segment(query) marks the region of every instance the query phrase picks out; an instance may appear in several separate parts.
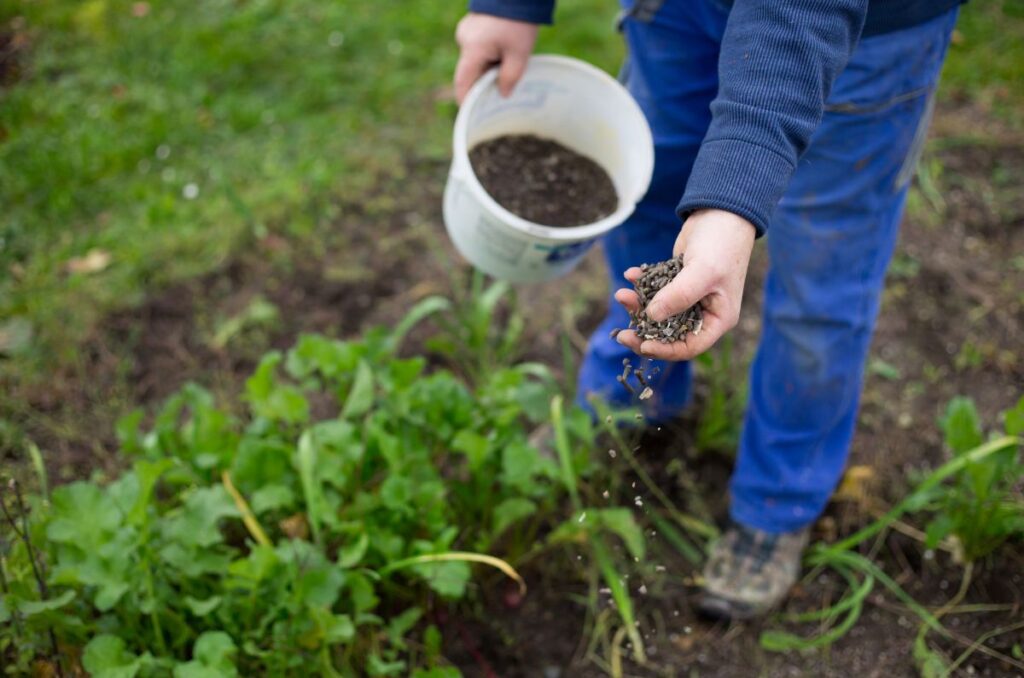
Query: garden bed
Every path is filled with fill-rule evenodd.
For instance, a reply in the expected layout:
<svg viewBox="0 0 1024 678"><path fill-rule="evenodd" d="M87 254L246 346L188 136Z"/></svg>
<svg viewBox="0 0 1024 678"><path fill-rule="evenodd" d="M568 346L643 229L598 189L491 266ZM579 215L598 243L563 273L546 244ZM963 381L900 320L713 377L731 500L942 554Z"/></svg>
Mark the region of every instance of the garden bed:
<svg viewBox="0 0 1024 678"><path fill-rule="evenodd" d="M437 293L456 297L464 289L465 269L448 274L452 253L441 241L438 219L444 166L428 163L411 167L397 202L381 197L382 208L351 206L313 248L269 232L217 272L155 292L137 307L111 315L84 348L78 367L24 390L19 410L8 412L48 454L50 476L62 483L102 469L110 477L124 467L114 435L114 421L137 403L151 416L158 404L188 381L204 383L223 402L232 403L266 350L288 348L304 331L351 338L376 325L391 325L418 301ZM912 478L946 459L937 419L953 395L971 395L989 427L996 427L995 414L1015 402L1024 379L1024 314L1019 291L1024 288L1023 142L991 145L947 139L930 152L923 188L914 197L885 297L851 463L870 469L863 501L848 498L833 505L815 533L827 541L848 534L906 494ZM628 579L650 661L644 669L630 664L629 652L620 653L627 675L665 675L694 668L702 675L810 673L816 675L914 675L913 645L919 622L897 600L877 589L868 598L860 623L825 652L776 654L761 649L759 633L777 622L726 627L698 621L688 607L698 570L659 534L648 535L648 555ZM427 612L445 637L444 654L471 675L596 677L613 662L613 616L606 592L588 612L587 563L569 550L522 568L530 590L521 601L502 577L481 573L470 604L450 607L439 603ZM637 442L637 459L670 499L686 510L721 520L729 459L696 443L717 396L706 379L701 381L697 409L661 431L649 431ZM599 320L604 291L599 258L593 254L569 282L521 290L519 304L532 309L523 332L521 358L561 367ZM979 563L963 603L993 607L946 617L953 639L930 639L931 645L954 657L983 633L1018 620L1024 600L1024 554L1018 542ZM956 592L962 569L943 551L929 553L917 539L892 531L870 549L877 563L921 603L938 607ZM757 332L760 282L766 262L757 257L733 351L741 359L726 367L740 377ZM835 603L847 585L838 575L826 573L797 587L787 609L804 610ZM447 360L429 344L434 331L426 325L412 332L402 354L426 354L434 367ZM977 652L966 662L980 675L1007 675L1007 664ZM1024 638L1019 630L993 638L986 646L1010 658ZM636 492L645 506L653 502L642 486ZM381 186L379 196L395 195L394 187Z"/></svg>

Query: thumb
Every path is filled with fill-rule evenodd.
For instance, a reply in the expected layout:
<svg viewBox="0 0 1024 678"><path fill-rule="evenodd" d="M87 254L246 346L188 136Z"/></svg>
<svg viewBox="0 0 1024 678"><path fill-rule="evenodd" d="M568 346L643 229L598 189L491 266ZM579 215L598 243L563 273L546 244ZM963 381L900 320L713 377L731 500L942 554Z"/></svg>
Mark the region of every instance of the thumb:
<svg viewBox="0 0 1024 678"><path fill-rule="evenodd" d="M505 97L509 96L524 73L528 62L529 53L514 51L507 51L502 56L498 78L498 82L500 93Z"/></svg>
<svg viewBox="0 0 1024 678"><path fill-rule="evenodd" d="M713 277L698 264L694 263L683 268L676 277L657 293L647 306L646 312L649 318L654 321L662 321L673 315L683 312L698 303L711 291Z"/></svg>

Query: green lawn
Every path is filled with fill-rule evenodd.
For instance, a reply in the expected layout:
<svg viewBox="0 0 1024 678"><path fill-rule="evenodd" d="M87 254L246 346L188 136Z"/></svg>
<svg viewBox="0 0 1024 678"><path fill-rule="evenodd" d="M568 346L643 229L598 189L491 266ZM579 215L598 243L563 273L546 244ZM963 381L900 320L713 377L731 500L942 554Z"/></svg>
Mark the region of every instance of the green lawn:
<svg viewBox="0 0 1024 678"><path fill-rule="evenodd" d="M163 283L209 270L253 238L272 231L299 241L337 221L339 209L382 181L401 175L415 159L445 160L454 106L444 95L456 55L451 35L462 5L441 0L381 3L283 0L135 3L124 0L15 0L0 7L0 22L27 37L22 80L0 93L0 352L15 358L0 362L0 369L23 378L48 365L73 359L77 343L107 310L133 302ZM1020 105L1024 63L1024 21L1014 3L969 3L947 68L945 90L967 96L1007 115ZM573 53L614 72L623 52L611 26L617 8L613 0L563 0L557 29L543 32L540 50Z"/></svg>

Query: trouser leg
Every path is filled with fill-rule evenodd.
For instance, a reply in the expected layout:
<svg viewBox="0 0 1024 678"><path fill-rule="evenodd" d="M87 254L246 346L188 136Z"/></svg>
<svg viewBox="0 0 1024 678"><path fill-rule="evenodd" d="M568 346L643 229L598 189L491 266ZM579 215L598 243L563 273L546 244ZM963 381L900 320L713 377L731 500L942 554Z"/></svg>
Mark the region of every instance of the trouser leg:
<svg viewBox="0 0 1024 678"><path fill-rule="evenodd" d="M585 408L587 395L597 394L615 405L635 404L628 392L615 381L622 372L624 358L638 364L638 357L609 336L613 329L628 327L628 314L611 296L617 288L630 286L621 274L629 267L669 259L681 224L673 213L687 181L697 151L710 121L709 105L717 91L717 64L720 40L727 14L712 2L650 2L626 3L622 28L629 52L622 79L646 115L655 140L655 166L651 186L633 215L621 226L606 236L603 242L609 277L608 315L590 338L578 377L578 400ZM662 420L677 414L689 400L690 363L654 363L660 370L654 380L654 396L643 403L649 419Z"/></svg>
<svg viewBox="0 0 1024 678"><path fill-rule="evenodd" d="M771 224L767 238L771 265L766 278L763 331L751 372L750 396L735 473L731 485L733 518L740 523L771 532L791 531L812 522L823 510L844 468L855 425L864 365L878 309L886 269L895 244L910 177L929 117L932 95L956 16L952 13L918 27L863 40L846 71L837 80L825 118L801 162Z"/></svg>

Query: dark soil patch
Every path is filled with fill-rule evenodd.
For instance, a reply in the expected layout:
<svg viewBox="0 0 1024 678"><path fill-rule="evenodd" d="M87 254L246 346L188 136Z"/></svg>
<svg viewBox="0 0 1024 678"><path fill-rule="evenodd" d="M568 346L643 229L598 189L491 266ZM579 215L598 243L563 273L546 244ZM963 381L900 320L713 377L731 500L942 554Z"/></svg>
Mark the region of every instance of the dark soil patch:
<svg viewBox="0 0 1024 678"><path fill-rule="evenodd" d="M18 48L18 35L11 31L6 31L0 28L0 86L9 85L17 79L19 68L17 56Z"/></svg>
<svg viewBox="0 0 1024 678"><path fill-rule="evenodd" d="M530 135L506 135L477 144L469 153L470 161L477 178L494 200L514 214L534 223L550 226L569 227L593 223L615 212L618 201L613 183L605 170L594 161L553 141Z"/></svg>

